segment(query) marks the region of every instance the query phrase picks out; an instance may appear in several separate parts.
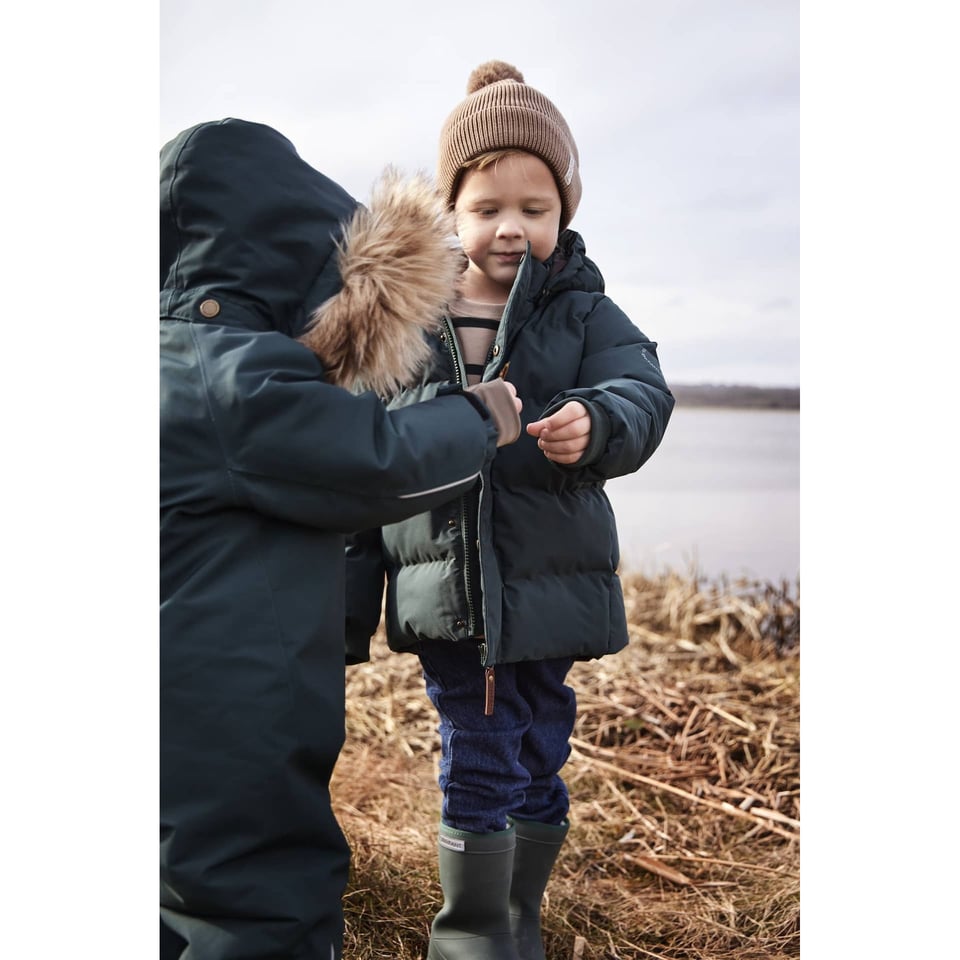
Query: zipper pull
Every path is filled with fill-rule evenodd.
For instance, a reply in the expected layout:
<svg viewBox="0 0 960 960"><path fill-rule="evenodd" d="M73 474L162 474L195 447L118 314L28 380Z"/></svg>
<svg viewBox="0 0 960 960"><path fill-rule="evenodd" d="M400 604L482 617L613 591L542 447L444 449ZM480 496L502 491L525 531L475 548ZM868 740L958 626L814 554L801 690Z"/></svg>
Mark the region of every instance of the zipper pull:
<svg viewBox="0 0 960 960"><path fill-rule="evenodd" d="M490 666L485 668L485 695L484 716L492 716L494 711L495 687L495 674L494 667Z"/></svg>

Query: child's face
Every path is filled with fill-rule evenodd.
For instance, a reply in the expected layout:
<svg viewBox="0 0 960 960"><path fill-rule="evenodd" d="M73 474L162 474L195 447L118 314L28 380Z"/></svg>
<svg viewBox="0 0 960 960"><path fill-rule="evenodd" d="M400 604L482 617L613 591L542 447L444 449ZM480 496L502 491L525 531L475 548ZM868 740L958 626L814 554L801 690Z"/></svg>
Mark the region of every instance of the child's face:
<svg viewBox="0 0 960 960"><path fill-rule="evenodd" d="M510 155L483 169L470 169L464 175L454 205L458 234L470 263L462 278L462 292L467 298L496 303L505 302L517 273L519 263L529 240L534 258L544 261L552 254L558 241L561 205L558 189L550 169L539 157L524 153Z"/></svg>

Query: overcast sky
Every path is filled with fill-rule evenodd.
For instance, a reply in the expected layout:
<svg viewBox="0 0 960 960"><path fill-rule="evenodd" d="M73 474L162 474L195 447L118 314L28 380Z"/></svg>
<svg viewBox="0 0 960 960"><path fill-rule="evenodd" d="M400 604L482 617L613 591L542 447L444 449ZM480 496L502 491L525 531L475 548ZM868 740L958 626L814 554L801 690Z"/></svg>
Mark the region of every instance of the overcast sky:
<svg viewBox="0 0 960 960"><path fill-rule="evenodd" d="M468 75L478 63L495 57L512 63L561 109L580 149L583 198L573 223L606 278L607 292L658 346L666 377L676 383L700 382L799 385L799 0L577 0L389 5L365 0L333 4L308 0L160 0L160 145L193 123L231 116L267 123L289 137L305 160L337 181L362 202L384 164L433 173L439 129L447 113L463 98Z"/></svg>

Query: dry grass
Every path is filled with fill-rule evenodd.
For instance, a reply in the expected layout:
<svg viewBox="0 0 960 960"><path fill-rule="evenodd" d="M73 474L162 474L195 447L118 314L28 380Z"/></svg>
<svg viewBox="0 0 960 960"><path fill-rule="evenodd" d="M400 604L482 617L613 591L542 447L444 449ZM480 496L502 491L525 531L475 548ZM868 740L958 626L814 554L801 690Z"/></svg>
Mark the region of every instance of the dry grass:
<svg viewBox="0 0 960 960"><path fill-rule="evenodd" d="M564 773L571 795L571 830L550 882L544 908L544 940L550 960L630 960L634 958L772 960L799 956L799 585L705 583L671 574L655 579L623 577L632 643L619 655L575 666L570 681L578 693L579 707L572 754ZM435 776L439 747L434 710L425 696L416 657L389 654L378 637L373 662L348 669L347 743L333 780L334 806L353 850L353 865L345 905L347 927L344 956L350 960L416 960L425 956L430 921L441 901L434 850L440 798Z"/></svg>

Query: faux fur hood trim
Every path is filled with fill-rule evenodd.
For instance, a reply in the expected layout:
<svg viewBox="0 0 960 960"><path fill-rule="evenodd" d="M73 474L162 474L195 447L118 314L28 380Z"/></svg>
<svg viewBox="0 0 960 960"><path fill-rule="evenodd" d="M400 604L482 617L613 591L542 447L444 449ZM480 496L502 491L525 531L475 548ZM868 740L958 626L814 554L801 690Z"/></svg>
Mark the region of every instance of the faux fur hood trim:
<svg viewBox="0 0 960 960"><path fill-rule="evenodd" d="M413 383L431 352L423 333L436 329L446 306L455 296L455 286L466 261L456 235L453 214L447 211L432 182L423 173L408 177L388 166L374 186L368 207L359 207L345 229L337 253L343 288L314 312L307 330L300 338L323 362L328 381L356 392L372 389L383 397Z"/></svg>

